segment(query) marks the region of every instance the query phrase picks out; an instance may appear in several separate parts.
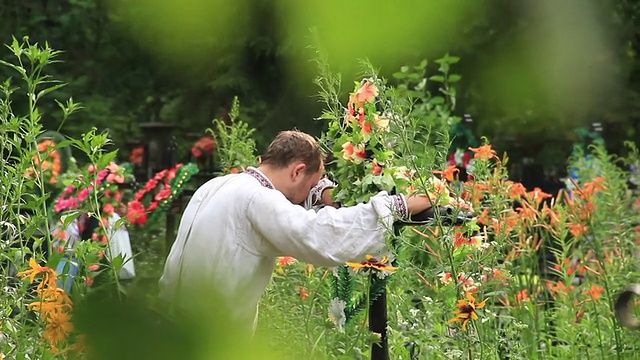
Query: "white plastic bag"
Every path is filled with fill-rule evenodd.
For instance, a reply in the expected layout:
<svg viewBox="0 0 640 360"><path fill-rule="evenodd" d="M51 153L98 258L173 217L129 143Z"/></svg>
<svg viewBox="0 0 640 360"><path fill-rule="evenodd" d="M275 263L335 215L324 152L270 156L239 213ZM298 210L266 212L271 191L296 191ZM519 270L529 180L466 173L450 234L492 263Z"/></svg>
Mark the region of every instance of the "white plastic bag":
<svg viewBox="0 0 640 360"><path fill-rule="evenodd" d="M131 279L135 277L135 269L132 249L128 232L124 224L115 230L116 222L122 218L115 213L109 218L110 242L105 255L109 261L121 254L124 260L123 265L119 272L119 279ZM78 225L78 219L75 219L67 228L65 232L67 236L66 239L66 248L74 248L76 242L81 240ZM54 249L60 245L60 241L54 243Z"/></svg>
<svg viewBox="0 0 640 360"><path fill-rule="evenodd" d="M130 238L127 230L124 225L121 226L115 230L116 223L120 218L120 216L114 213L109 220L110 229L112 232L110 237L110 243L106 253L107 259L110 261L119 255L123 257L124 261L123 265L119 272L119 279L131 279L135 277L135 269L132 250L130 242Z"/></svg>

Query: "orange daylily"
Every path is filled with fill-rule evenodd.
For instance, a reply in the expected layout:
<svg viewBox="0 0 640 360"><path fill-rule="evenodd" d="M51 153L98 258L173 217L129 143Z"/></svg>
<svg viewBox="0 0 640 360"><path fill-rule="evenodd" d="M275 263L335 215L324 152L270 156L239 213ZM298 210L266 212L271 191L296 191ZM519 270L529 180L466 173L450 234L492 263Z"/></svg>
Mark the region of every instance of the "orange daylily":
<svg viewBox="0 0 640 360"><path fill-rule="evenodd" d="M537 210L530 205L525 202L523 202L521 207L516 208L516 210L523 222L526 221L532 222L536 220L538 216L538 214Z"/></svg>
<svg viewBox="0 0 640 360"><path fill-rule="evenodd" d="M509 193L509 197L512 199L517 199L526 195L527 191L523 184L518 182L519 183L513 183L508 185Z"/></svg>
<svg viewBox="0 0 640 360"><path fill-rule="evenodd" d="M433 171L435 175L436 174L442 175L447 181L453 182L455 179L456 174L460 171L456 166L449 166L443 171L437 170Z"/></svg>
<svg viewBox="0 0 640 360"><path fill-rule="evenodd" d="M468 237L464 236L461 232L457 232L454 236L454 247L457 248L462 247L460 246L466 245L474 247L479 248L482 246L483 240L482 236L476 236Z"/></svg>
<svg viewBox="0 0 640 360"><path fill-rule="evenodd" d="M531 301L528 293L528 289L525 288L525 289L520 290L516 295L516 301L517 303L521 303L527 301Z"/></svg>
<svg viewBox="0 0 640 360"><path fill-rule="evenodd" d="M570 291L574 290L574 285L570 285L568 289L567 287L563 281L551 282L553 281L547 281L545 285L550 292L554 295L568 295Z"/></svg>
<svg viewBox="0 0 640 360"><path fill-rule="evenodd" d="M288 256L281 256L283 257L278 257L277 260L278 266L282 267L283 266L288 266L293 264L297 261L294 257Z"/></svg>
<svg viewBox="0 0 640 360"><path fill-rule="evenodd" d="M489 225L490 221L489 215L490 209L488 208L484 208L482 212L478 217L477 221L478 223L487 226L485 225Z"/></svg>
<svg viewBox="0 0 640 360"><path fill-rule="evenodd" d="M549 216L550 224L552 225L556 225L560 223L560 219L558 215L552 208L547 206L547 204L544 204L541 213L546 216Z"/></svg>
<svg viewBox="0 0 640 360"><path fill-rule="evenodd" d="M589 229L587 225L581 224L566 224L569 229L572 235L577 238L579 237Z"/></svg>
<svg viewBox="0 0 640 360"><path fill-rule="evenodd" d="M536 204L540 204L544 199L551 198L552 196L553 195L543 192L540 188L536 187L531 191L525 194L527 200Z"/></svg>
<svg viewBox="0 0 640 360"><path fill-rule="evenodd" d="M18 273L17 276L22 277L29 277L31 284L35 281L36 276L43 273L43 278L42 282L38 286L38 290L42 289L46 285L51 286L55 286L57 275L54 269L47 267L40 266L32 256L29 261L30 269L23 271Z"/></svg>
<svg viewBox="0 0 640 360"><path fill-rule="evenodd" d="M487 144L476 148L469 147L468 149L473 152L474 152L474 159L478 159L487 160L493 157L496 157L496 152L492 149L491 145Z"/></svg>
<svg viewBox="0 0 640 360"><path fill-rule="evenodd" d="M604 182L606 178L603 176L599 177L593 178L593 181L585 183L581 189L578 189L578 192L584 199L588 200L598 191L606 189Z"/></svg>
<svg viewBox="0 0 640 360"><path fill-rule="evenodd" d="M594 300L598 300L600 299L600 295L604 292L604 288L601 287L595 284L593 284L590 288L589 290L583 292L583 294L587 294L588 295Z"/></svg>

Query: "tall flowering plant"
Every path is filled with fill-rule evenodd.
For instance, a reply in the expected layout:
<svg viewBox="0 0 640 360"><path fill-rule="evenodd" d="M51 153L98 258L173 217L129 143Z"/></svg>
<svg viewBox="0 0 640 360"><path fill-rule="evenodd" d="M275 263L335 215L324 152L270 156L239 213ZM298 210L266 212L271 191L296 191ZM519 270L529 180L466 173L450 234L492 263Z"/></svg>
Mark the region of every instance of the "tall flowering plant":
<svg viewBox="0 0 640 360"><path fill-rule="evenodd" d="M348 103L343 117L333 121L329 125L329 129L325 137L325 142L329 143L328 139L333 140L332 153L334 159L329 166L332 177L337 181L350 179L355 180L352 186L339 187L337 192L333 194L333 199L347 206L366 201L377 192L382 190L391 191L398 186L403 188L408 185L407 169L393 166L393 161L396 155L390 144L393 137L389 130L390 122L389 113L383 112L380 103L382 82L378 79L370 78L355 84L354 90L349 97Z"/></svg>
<svg viewBox="0 0 640 360"><path fill-rule="evenodd" d="M240 113L239 110L240 103L236 96L229 114L230 122L226 123L218 119L213 120L214 128L207 129L207 133L214 138L218 148L214 155L214 161L219 170L222 174L237 173L244 170L245 167L253 165L257 163L256 148L256 144L253 135L256 129L250 128L248 124L238 119Z"/></svg>
<svg viewBox="0 0 640 360"><path fill-rule="evenodd" d="M383 80L374 76L356 83L345 108L331 96L337 92L328 90L337 83L337 79L326 74L319 83L323 90L322 97L326 99L329 109L322 117L329 120L328 130L323 137L323 144L330 149L332 159L327 166L330 176L339 184L332 195L334 200L344 205L351 205L368 201L370 197L381 191L406 193L419 192L428 195L434 206L450 206L471 208L469 204L456 196L447 180L454 181L455 173L451 168L443 169L438 164L445 164L448 145L440 152L437 144L446 144L448 140L446 133L438 130L447 128L451 121L451 104L447 103L431 107L425 116L417 116L411 111L413 102L411 96L387 85ZM348 263L335 269L332 282L333 294L329 317L340 329L360 311L383 292L389 275L398 269L394 254L399 248L398 236L402 233L398 227L391 238L389 254L371 254L361 261ZM362 294L354 294L353 289L358 282L357 274L367 275L369 289Z"/></svg>

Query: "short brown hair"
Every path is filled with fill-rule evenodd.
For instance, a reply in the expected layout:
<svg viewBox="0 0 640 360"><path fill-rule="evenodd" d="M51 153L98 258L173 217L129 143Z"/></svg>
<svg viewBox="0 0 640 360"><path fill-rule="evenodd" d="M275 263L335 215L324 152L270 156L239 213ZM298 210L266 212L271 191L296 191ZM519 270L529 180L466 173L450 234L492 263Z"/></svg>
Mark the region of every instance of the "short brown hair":
<svg viewBox="0 0 640 360"><path fill-rule="evenodd" d="M317 141L310 135L298 130L280 131L261 157L261 164L269 165L278 168L286 167L295 161L302 161L307 167L305 173L314 173L319 171L322 163L323 155L322 151Z"/></svg>

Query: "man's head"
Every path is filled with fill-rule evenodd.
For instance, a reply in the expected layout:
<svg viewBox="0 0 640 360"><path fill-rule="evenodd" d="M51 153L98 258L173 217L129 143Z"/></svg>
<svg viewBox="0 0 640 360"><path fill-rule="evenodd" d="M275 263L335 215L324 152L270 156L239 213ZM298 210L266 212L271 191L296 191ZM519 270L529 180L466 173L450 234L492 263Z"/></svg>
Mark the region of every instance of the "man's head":
<svg viewBox="0 0 640 360"><path fill-rule="evenodd" d="M270 178L276 188L282 192L290 201L297 204L304 201L312 187L320 180L323 170L323 154L317 142L312 136L300 131L294 130L290 131L283 131L278 134L261 157L260 169Z"/></svg>

